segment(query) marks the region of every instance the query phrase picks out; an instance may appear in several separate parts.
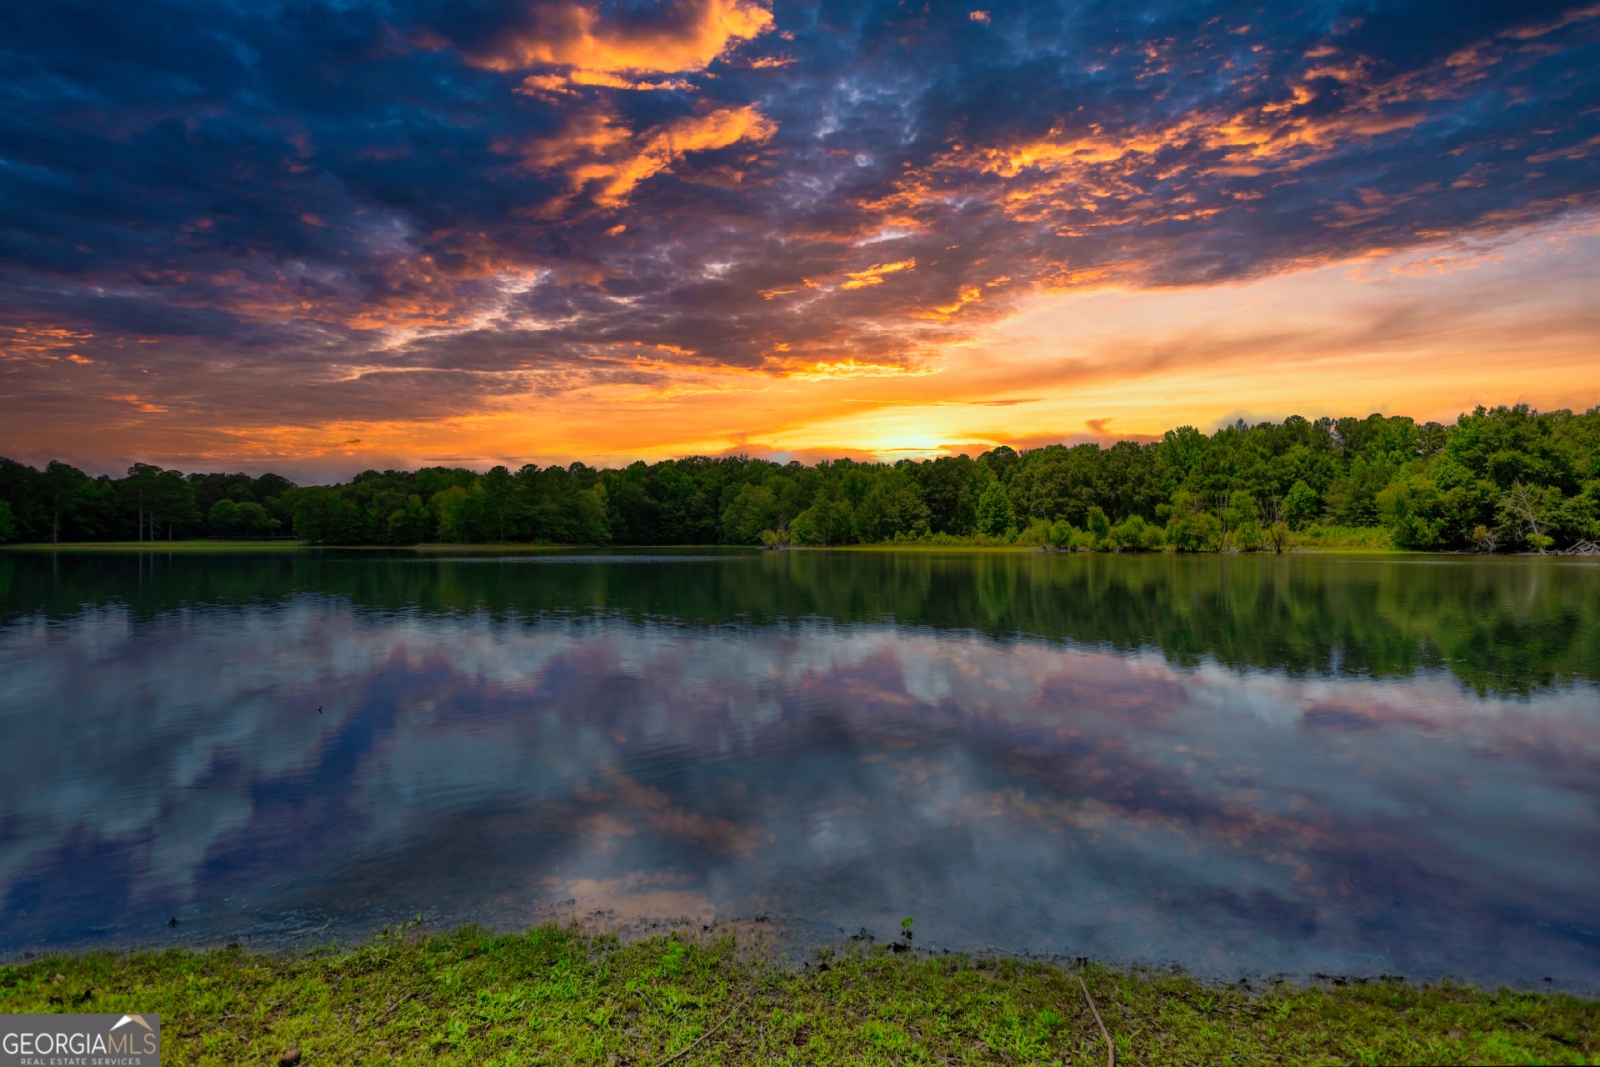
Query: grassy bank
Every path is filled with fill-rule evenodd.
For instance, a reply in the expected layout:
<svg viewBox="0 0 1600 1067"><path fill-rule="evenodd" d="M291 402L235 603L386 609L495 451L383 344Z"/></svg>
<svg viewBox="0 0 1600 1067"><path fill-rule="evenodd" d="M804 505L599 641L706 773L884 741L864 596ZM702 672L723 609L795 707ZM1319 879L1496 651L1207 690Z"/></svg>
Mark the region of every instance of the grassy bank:
<svg viewBox="0 0 1600 1067"><path fill-rule="evenodd" d="M1319 526L1289 534L1288 547L1300 551L1360 551L1399 552L1393 542L1391 531L1385 527L1338 526Z"/></svg>
<svg viewBox="0 0 1600 1067"><path fill-rule="evenodd" d="M584 551L597 550L663 552L694 550L752 550L760 546L742 545L582 545L535 543L428 543L405 545L320 545L298 540L251 541L211 539L181 541L22 543L0 545L0 550L29 552L103 553L108 552L183 553L196 554L279 552L330 549L345 551L406 551L438 555ZM1284 547L1285 552L1391 553L1408 554L1409 550L1395 548L1388 530L1381 527L1328 527L1314 527L1289 535ZM976 535L971 537L936 537L921 539L825 546L789 546L795 551L826 551L939 553L952 551L1039 552L1038 546ZM1155 554L1172 550L1158 547ZM1219 553L1203 552L1197 555L1215 555ZM1268 550L1251 554L1273 554Z"/></svg>
<svg viewBox="0 0 1600 1067"><path fill-rule="evenodd" d="M193 539L174 541L138 541L27 543L0 546L10 550L34 552L82 552L221 553L290 551L327 548L343 550L410 551L426 554L565 552L600 548L621 551L749 550L758 546L743 545L690 545L636 546L617 544L602 546L541 543L427 543L407 545L316 545L302 540L258 540ZM968 536L931 535L923 538L810 547L832 551L883 552L946 552L951 551L1030 552L1039 550L1034 544L976 534ZM1285 551L1372 552L1398 552L1386 527L1315 526L1288 535Z"/></svg>
<svg viewBox="0 0 1600 1067"><path fill-rule="evenodd" d="M251 954L238 949L55 957L0 969L0 1012L147 1012L161 1014L164 1064L273 1063L297 1049L304 1064L660 1064L681 1052L675 1063L1104 1063L1106 1047L1079 980L1086 984L1123 1063L1600 1063L1600 1003L1575 997L1378 981L1323 988L1209 986L1180 975L886 952L883 947L851 946L796 971L729 937L700 944L670 936L627 943L552 925L509 937L468 931L425 939L385 938L355 950L294 957Z"/></svg>

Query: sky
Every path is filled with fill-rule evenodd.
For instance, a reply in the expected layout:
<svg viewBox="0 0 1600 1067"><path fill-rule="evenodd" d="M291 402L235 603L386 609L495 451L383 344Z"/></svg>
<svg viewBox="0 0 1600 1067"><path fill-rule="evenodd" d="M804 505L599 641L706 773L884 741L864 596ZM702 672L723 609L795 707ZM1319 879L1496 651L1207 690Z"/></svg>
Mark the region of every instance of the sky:
<svg viewBox="0 0 1600 1067"><path fill-rule="evenodd" d="M419 0L297 2L25 0L0 7L0 455L115 472L135 459L188 469L273 469L311 480L389 466L648 461L687 454L884 458L1085 440L1149 439L1174 426L1380 412L1447 421L1481 403L1588 409L1600 396L1600 4L1536 3L927 2Z"/></svg>

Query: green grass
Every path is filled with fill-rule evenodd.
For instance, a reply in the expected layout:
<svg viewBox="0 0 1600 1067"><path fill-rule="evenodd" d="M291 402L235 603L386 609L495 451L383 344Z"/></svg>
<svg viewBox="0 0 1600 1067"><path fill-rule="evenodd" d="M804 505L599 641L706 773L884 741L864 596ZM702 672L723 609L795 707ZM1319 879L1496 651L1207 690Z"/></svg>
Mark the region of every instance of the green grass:
<svg viewBox="0 0 1600 1067"><path fill-rule="evenodd" d="M563 552L577 550L591 551L603 548L615 548L628 546L604 546L541 542L450 543L430 543L398 546L393 545L347 546L361 548L384 548L389 550L406 549L427 553L460 553L464 552L485 553L501 552L510 553L526 553L532 551ZM720 546L673 546L669 547L715 548Z"/></svg>
<svg viewBox="0 0 1600 1067"><path fill-rule="evenodd" d="M11 544L0 548L21 551L194 553L281 552L322 548L299 540L247 541L198 539L174 541L133 541ZM1394 547L1387 527L1316 526L1289 536L1286 551L1370 552L1399 553L1405 551ZM830 546L794 547L797 551L911 552L915 553L1036 551L1032 546L1019 545L980 535L962 538L939 534L927 539ZM324 546L338 549L410 550L422 553L524 553L532 551L567 551L597 547L538 543L502 543L480 544L431 543L415 545ZM631 546L616 544L603 547L618 550L641 547L656 550L752 548L756 546L699 545L695 546Z"/></svg>
<svg viewBox="0 0 1600 1067"><path fill-rule="evenodd" d="M0 1012L141 1012L161 1015L165 1064L269 1064L296 1048L306 1064L657 1064L705 1037L676 1063L933 1064L1103 1064L1106 1050L1077 980L1086 981L1117 1047L1118 1063L1178 1064L1549 1063L1600 1064L1600 1002L1571 996L1378 981L1333 988L1220 988L1169 972L1119 971L951 956L932 957L861 946L819 956L803 969L782 966L751 942L724 935L702 943L674 934L626 943L567 927L547 926L509 937L471 930L422 939L389 936L353 950L278 957L230 949L60 956L0 969Z"/></svg>
<svg viewBox="0 0 1600 1067"><path fill-rule="evenodd" d="M1036 552L1036 546L1000 542L990 539L981 540L949 538L941 541L912 541L857 543L846 545L820 546L791 546L789 551L843 551L877 553L908 552L912 553L971 552Z"/></svg>
<svg viewBox="0 0 1600 1067"><path fill-rule="evenodd" d="M1405 551L1394 547L1390 532L1386 527L1371 527L1320 525L1290 535L1288 547L1295 550L1399 552Z"/></svg>

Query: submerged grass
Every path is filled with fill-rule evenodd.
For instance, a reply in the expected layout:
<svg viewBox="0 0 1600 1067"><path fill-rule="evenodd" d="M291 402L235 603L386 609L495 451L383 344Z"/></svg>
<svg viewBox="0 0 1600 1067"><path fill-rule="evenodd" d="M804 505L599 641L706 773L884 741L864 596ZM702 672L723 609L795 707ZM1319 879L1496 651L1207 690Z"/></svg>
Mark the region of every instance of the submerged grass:
<svg viewBox="0 0 1600 1067"><path fill-rule="evenodd" d="M352 950L283 957L230 949L60 956L0 969L0 1013L73 1011L157 1013L162 1019L164 1064L277 1063L297 1052L303 1064L639 1064L790 1063L801 1064L1104 1064L1106 1047L1077 979L1084 979L1113 1038L1119 1063L1177 1064L1548 1063L1600 1064L1600 1002L1570 996L1381 981L1334 987L1217 988L1179 974L905 953L854 944L795 971L731 934L702 942L676 935L626 942L565 926L542 926L514 936L469 929L419 940L389 936Z"/></svg>

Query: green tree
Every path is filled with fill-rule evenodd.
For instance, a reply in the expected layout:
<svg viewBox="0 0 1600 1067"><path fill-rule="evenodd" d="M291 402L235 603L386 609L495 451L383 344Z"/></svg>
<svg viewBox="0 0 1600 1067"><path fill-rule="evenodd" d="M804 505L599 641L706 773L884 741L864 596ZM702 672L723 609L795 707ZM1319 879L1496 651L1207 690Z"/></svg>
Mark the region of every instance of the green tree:
<svg viewBox="0 0 1600 1067"><path fill-rule="evenodd" d="M1552 506L1548 514L1550 525L1549 532L1558 543L1568 544L1580 541L1600 541L1600 479L1588 481L1581 493L1563 498Z"/></svg>
<svg viewBox="0 0 1600 1067"><path fill-rule="evenodd" d="M1087 444L1068 448L1057 445L1026 453L1018 470L1014 472L1007 488L1017 514L1024 519L1064 520L1075 523L1085 522L1089 506L1104 506L1101 482L1103 453L1096 445Z"/></svg>
<svg viewBox="0 0 1600 1067"><path fill-rule="evenodd" d="M1011 447L1002 445L979 456L978 462L988 468L997 482L1003 484L1009 481L1020 461L1018 453Z"/></svg>
<svg viewBox="0 0 1600 1067"><path fill-rule="evenodd" d="M1293 531L1302 531L1315 520L1320 512L1320 499L1316 491L1303 480L1296 480L1283 498L1282 509L1283 519Z"/></svg>
<svg viewBox="0 0 1600 1067"><path fill-rule="evenodd" d="M930 531L962 537L970 534L974 528L976 515L976 495L973 484L981 477L990 478L988 471L966 456L939 457L918 467L922 499L928 509Z"/></svg>
<svg viewBox="0 0 1600 1067"><path fill-rule="evenodd" d="M1165 458L1180 479L1186 479L1199 470L1212 443L1203 433L1191 426L1183 426L1166 432L1163 438L1162 447Z"/></svg>
<svg viewBox="0 0 1600 1067"><path fill-rule="evenodd" d="M572 538L572 543L605 545L611 542L612 536L608 520L606 488L603 483L597 482L589 487L572 495L564 511L567 522L566 529Z"/></svg>
<svg viewBox="0 0 1600 1067"><path fill-rule="evenodd" d="M280 521L271 515L266 508L252 500L238 502L225 497L212 505L207 517L208 524L214 533L225 537L254 536L264 536L276 532L280 527Z"/></svg>
<svg viewBox="0 0 1600 1067"><path fill-rule="evenodd" d="M817 506L813 505L797 514L788 527L789 539L795 544L805 546L827 545L825 516L819 516Z"/></svg>
<svg viewBox="0 0 1600 1067"><path fill-rule="evenodd" d="M1003 486L997 482L985 488L979 499L976 516L977 529L985 535L996 538L1009 538L1015 534L1016 519L1011 502Z"/></svg>
<svg viewBox="0 0 1600 1067"><path fill-rule="evenodd" d="M824 546L847 544L853 539L853 519L847 504L830 498L822 492L812 505L795 517L789 528L790 536L795 544Z"/></svg>
<svg viewBox="0 0 1600 1067"><path fill-rule="evenodd" d="M1088 509L1086 525L1086 531L1090 538L1092 547L1096 550L1103 550L1110 547L1111 523L1109 518L1102 508L1097 505Z"/></svg>
<svg viewBox="0 0 1600 1067"><path fill-rule="evenodd" d="M1552 486L1536 486L1517 481L1501 495L1497 504L1498 527L1502 534L1514 541L1518 541L1543 554L1555 544L1550 534L1556 510L1563 500L1560 490Z"/></svg>
<svg viewBox="0 0 1600 1067"><path fill-rule="evenodd" d="M5 543L15 539L17 532L17 525L11 508L8 502L0 500L0 543Z"/></svg>
<svg viewBox="0 0 1600 1067"><path fill-rule="evenodd" d="M1349 463L1344 474L1334 479L1327 489L1325 496L1329 513L1340 524L1362 526L1376 525L1379 520L1378 494L1397 472L1397 467L1384 456L1369 458L1358 456Z"/></svg>
<svg viewBox="0 0 1600 1067"><path fill-rule="evenodd" d="M153 523L153 504L157 494L156 483L162 471L159 467L142 463L135 463L128 469L126 477L119 484L126 505L135 519L136 541L154 540Z"/></svg>
<svg viewBox="0 0 1600 1067"><path fill-rule="evenodd" d="M1377 496L1379 511L1385 525L1389 528L1394 544L1401 548L1426 550L1440 547L1446 540L1443 496L1433 479L1421 474L1415 474L1387 486Z"/></svg>
<svg viewBox="0 0 1600 1067"><path fill-rule="evenodd" d="M1264 532L1260 520L1261 510L1255 497L1246 491L1236 490L1229 495L1225 511L1226 542L1233 548L1244 551L1257 551L1263 549L1265 542Z"/></svg>
<svg viewBox="0 0 1600 1067"><path fill-rule="evenodd" d="M428 539L433 529L433 516L418 494L409 494L403 504L391 510L385 519L385 530L388 542L396 545L416 544Z"/></svg>
<svg viewBox="0 0 1600 1067"><path fill-rule="evenodd" d="M436 515L438 534L445 542L468 543L484 540L484 492L480 485L474 484L470 489L459 486L453 486L439 493L433 498L432 505Z"/></svg>
<svg viewBox="0 0 1600 1067"><path fill-rule="evenodd" d="M280 522L268 512L266 508L254 501L244 501L238 504L237 517L237 532L246 536L265 536L275 533L280 527Z"/></svg>
<svg viewBox="0 0 1600 1067"><path fill-rule="evenodd" d="M1171 504L1162 508L1167 519L1166 542L1177 552L1201 552L1216 551L1222 546L1223 528L1221 520L1206 510L1198 496L1186 490L1181 490L1174 494Z"/></svg>
<svg viewBox="0 0 1600 1067"><path fill-rule="evenodd" d="M921 498L917 484L898 470L890 470L874 480L854 509L857 537L866 542L890 541L899 538L920 538L929 532L930 512Z"/></svg>
<svg viewBox="0 0 1600 1067"><path fill-rule="evenodd" d="M65 463L53 461L46 466L45 477L50 497L49 503L51 512L51 539L53 543L62 540L63 518L70 528L78 524L74 522L84 499L92 490L93 483L84 473Z"/></svg>
<svg viewBox="0 0 1600 1067"><path fill-rule="evenodd" d="M343 493L339 487L325 486L314 486L294 490L287 494L293 527L297 536L315 543L342 545L365 543L367 536L361 509Z"/></svg>
<svg viewBox="0 0 1600 1067"><path fill-rule="evenodd" d="M499 542L506 542L508 531L514 528L521 514L519 486L505 466L497 465L481 476L474 488L482 492L477 502L478 514L483 533L491 535Z"/></svg>
<svg viewBox="0 0 1600 1067"><path fill-rule="evenodd" d="M759 542L762 531L771 528L776 524L778 513L778 501L772 490L763 485L747 483L741 487L723 510L721 518L722 542L732 544L755 544Z"/></svg>
<svg viewBox="0 0 1600 1067"><path fill-rule="evenodd" d="M231 498L224 498L219 500L210 507L207 518L213 533L225 537L230 536L235 532L239 522L238 515L239 504Z"/></svg>

